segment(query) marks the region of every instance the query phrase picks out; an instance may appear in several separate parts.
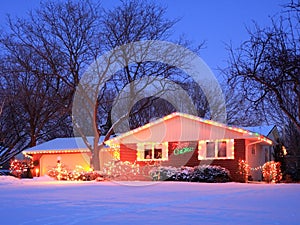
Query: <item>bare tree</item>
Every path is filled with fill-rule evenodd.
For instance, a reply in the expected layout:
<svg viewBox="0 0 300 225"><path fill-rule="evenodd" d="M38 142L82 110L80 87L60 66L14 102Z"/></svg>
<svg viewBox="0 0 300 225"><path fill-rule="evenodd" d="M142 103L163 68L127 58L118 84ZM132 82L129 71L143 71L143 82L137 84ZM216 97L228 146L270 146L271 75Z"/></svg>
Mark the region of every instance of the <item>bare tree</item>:
<svg viewBox="0 0 300 225"><path fill-rule="evenodd" d="M230 60L229 58L229 67L224 71L229 85L228 100L229 118L233 123L244 121L248 125L256 125L264 123L276 123L282 132L282 139L286 148L288 153L287 160L287 168L292 168L292 173L299 172L297 166L299 161L300 107L300 32L299 28L300 20L300 4L293 1L283 7L281 13L273 17L270 26L264 27L254 24L254 29L248 29L249 36L249 40L245 41L239 48L235 49L229 45Z"/></svg>
<svg viewBox="0 0 300 225"><path fill-rule="evenodd" d="M9 31L0 35L0 43L6 63L4 64L2 74L9 74L14 76L5 76L9 86L16 86L12 90L16 91L18 87L20 91L17 95L12 94L20 103L11 105L16 117L9 121L24 121L23 127L16 130L20 133L25 131L31 134L30 143L22 146L33 146L40 140L46 140L58 134L58 130L51 132L54 124L60 123L57 127L61 129L61 135L70 135L68 129L64 132L63 127L69 127L71 119L73 119L73 126L79 136L81 135L92 153L92 162L94 169L99 169L99 151L104 146L101 142L99 146L100 135L105 135L105 141L123 121L132 118L144 109L151 106L154 101L159 99L166 91L166 80L183 82L189 77L173 66L166 64L152 61L142 62L143 57L151 46L146 46L144 52L135 60L130 48L118 48L117 54L108 59L108 65L115 63L122 64L122 69L113 74L109 80L104 80L105 74L109 68L104 68L104 73L98 74L99 83L92 79L84 90L79 81L84 74L88 73L87 67L93 63L97 64L97 58L105 52L136 41L155 40L169 40L171 29L178 20L169 20L165 18L166 9L152 2L133 0L135 1L123 1L120 6L110 10L102 10L98 4L88 1L70 1L63 2L42 2L40 9L30 12L28 20L9 18ZM159 83L159 93L154 97L145 99L142 104L136 104L137 96L141 96L146 87L156 82ZM75 89L79 90L85 98L80 102L81 108L77 109L84 119L80 121L71 114L71 110ZM113 115L112 108L114 102L126 103L124 107L126 113L119 115L117 121L110 120ZM170 55L175 56L171 59L178 64L182 61L181 57L170 49ZM99 86L99 93L91 93L92 85ZM127 87L129 91L129 98L121 94ZM176 43L188 46L188 41L180 40ZM89 144L87 136L94 136L94 142ZM140 84L145 87L137 89Z"/></svg>
<svg viewBox="0 0 300 225"><path fill-rule="evenodd" d="M45 1L41 3L40 9L29 12L27 19L15 18L8 18L8 28L3 31L0 36L1 56L1 83L7 89L3 92L7 100L1 118L4 138L1 144L10 152L2 161L18 153L24 149L55 137L72 135L72 124L71 117L72 97L83 69L95 59L99 48L99 13L97 12L99 5L90 3L89 1L81 2L68 1L63 3Z"/></svg>
<svg viewBox="0 0 300 225"><path fill-rule="evenodd" d="M230 58L229 67L226 72L228 80L228 84L249 103L246 107L254 109L260 109L266 115L269 120L275 119L279 116L284 115L284 117L279 118L281 122L289 120L300 130L300 81L299 70L300 66L299 37L299 10L288 10L288 12L284 12L278 17L273 17L271 26L262 28L255 24L254 30L248 29L250 39L246 41L237 49L229 45ZM299 5L295 5L295 9L299 9Z"/></svg>
<svg viewBox="0 0 300 225"><path fill-rule="evenodd" d="M104 146L103 141L99 146L99 135L105 135L104 142L115 132L122 132L127 131L130 126L124 127L124 121L130 121L132 128L145 122L145 120L140 120L145 111L152 108L155 101L158 101L171 87L171 83L179 80L186 81L188 76L171 64L151 61L143 61L152 47L151 43L144 44L140 43L140 51L137 55L134 48L131 44L139 41L154 40L167 40L170 36L171 29L177 20L169 20L165 18L165 8L159 6L151 2L133 0L135 1L123 1L121 5L111 10L104 11L102 22L101 36L103 39L104 49L108 50L115 49L112 55L107 58L105 63L100 62L102 67L106 63L108 68L103 68L102 72L98 74L99 83L94 85L103 86L99 95L93 95L89 97L84 97L79 104L81 106L78 113L81 117L84 115L88 118L90 122L76 120L75 124L80 132L84 126L93 127L89 133L93 133L95 138L93 143L88 143L92 151L93 157L93 165L95 169L99 169L99 151ZM102 81L112 64L119 64L121 68L112 75L108 81ZM178 65L182 59L183 55L176 54L175 50L169 49L169 58ZM82 96L88 96L91 91L90 86L94 79L87 82L87 90L80 90ZM150 86L155 84L153 88L157 90L155 96L144 96ZM122 104L121 110L113 111L112 107L117 103ZM88 110L94 107L94 112L81 112L84 108ZM109 98L105 97L107 92L114 98ZM165 53L161 49L157 49L158 52L162 52L162 58ZM166 111L160 111L160 116L165 115ZM98 113L104 110L107 112L103 115ZM93 71L99 70L96 65ZM102 124L98 123L101 121L96 117L101 118Z"/></svg>

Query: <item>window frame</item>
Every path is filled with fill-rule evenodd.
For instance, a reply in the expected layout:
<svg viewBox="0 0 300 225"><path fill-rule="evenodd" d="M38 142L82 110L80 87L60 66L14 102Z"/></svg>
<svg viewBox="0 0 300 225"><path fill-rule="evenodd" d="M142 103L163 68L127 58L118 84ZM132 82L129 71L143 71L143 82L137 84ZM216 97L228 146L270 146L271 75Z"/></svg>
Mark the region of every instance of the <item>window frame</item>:
<svg viewBox="0 0 300 225"><path fill-rule="evenodd" d="M137 161L146 161L144 162L151 161L164 161L168 160L168 142L165 142L161 143L138 143L137 146ZM146 158L145 152L150 150L150 146L151 148L151 158ZM161 158L156 158L156 154L155 153L160 150L161 148Z"/></svg>
<svg viewBox="0 0 300 225"><path fill-rule="evenodd" d="M198 143L198 160L204 160L223 159L234 159L234 139L220 139L216 140L200 140ZM213 144L214 148L214 156L208 156L207 151L207 144L209 143L215 143ZM220 154L220 144L226 142L226 156L219 156Z"/></svg>

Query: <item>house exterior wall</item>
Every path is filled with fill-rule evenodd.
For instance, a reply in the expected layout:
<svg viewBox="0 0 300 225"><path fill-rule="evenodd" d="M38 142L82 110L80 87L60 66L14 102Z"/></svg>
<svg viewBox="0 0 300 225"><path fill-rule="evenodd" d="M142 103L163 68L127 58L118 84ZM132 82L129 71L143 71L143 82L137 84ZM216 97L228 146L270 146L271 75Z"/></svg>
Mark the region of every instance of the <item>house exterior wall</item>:
<svg viewBox="0 0 300 225"><path fill-rule="evenodd" d="M243 180L242 176L237 172L239 172L238 168L239 160L245 160L245 140L243 139L238 139L234 141L234 159L216 160L213 161L212 165L217 165L225 168L229 170L233 181L243 181Z"/></svg>
<svg viewBox="0 0 300 225"><path fill-rule="evenodd" d="M121 144L120 147L120 160L123 161L128 161L132 163L134 163L136 161L137 157L137 144Z"/></svg>
<svg viewBox="0 0 300 225"><path fill-rule="evenodd" d="M255 180L261 181L263 179L261 167L267 162L272 160L272 146L263 145L259 144L252 144L248 141L246 141L246 160L251 169L250 172L251 177Z"/></svg>
<svg viewBox="0 0 300 225"><path fill-rule="evenodd" d="M48 170L54 167L56 168L58 156L59 158L60 156L62 165L66 166L66 168L70 170L74 170L78 164L79 165L82 166L87 171L90 167L90 154L88 153L62 153L60 154L37 154L33 156L33 161L37 160L39 161L39 165L37 165L34 169L34 171L37 167L39 170L39 176L42 176L47 174Z"/></svg>
<svg viewBox="0 0 300 225"><path fill-rule="evenodd" d="M168 161L162 161L161 164L163 166L172 166L176 167L185 166L189 166L191 167L201 165L215 165L223 167L229 170L232 178L235 181L240 181L241 177L238 173L238 160L245 160L245 139L236 139L234 142L234 159L226 159L202 160L198 160L198 141L189 141L189 147L193 147L194 151L183 153L185 154L174 154L174 142L168 142ZM146 162L137 162L137 144L120 144L120 161L128 161L132 163L136 162L142 166L146 164Z"/></svg>

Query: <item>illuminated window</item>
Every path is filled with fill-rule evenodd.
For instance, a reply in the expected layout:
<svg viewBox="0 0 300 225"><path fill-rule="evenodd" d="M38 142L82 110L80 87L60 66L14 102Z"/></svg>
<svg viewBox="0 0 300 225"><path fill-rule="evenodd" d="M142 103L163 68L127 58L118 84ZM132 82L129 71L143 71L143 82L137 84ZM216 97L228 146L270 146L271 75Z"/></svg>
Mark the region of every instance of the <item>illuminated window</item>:
<svg viewBox="0 0 300 225"><path fill-rule="evenodd" d="M140 143L138 144L137 159L139 161L158 160L156 161L163 160L167 160L168 158L168 142L160 144L161 143Z"/></svg>
<svg viewBox="0 0 300 225"><path fill-rule="evenodd" d="M215 157L215 142L206 142L206 157Z"/></svg>
<svg viewBox="0 0 300 225"><path fill-rule="evenodd" d="M225 157L227 156L226 151L227 153L227 142L225 141L222 141L218 142L218 150L217 148L218 152L218 157Z"/></svg>
<svg viewBox="0 0 300 225"><path fill-rule="evenodd" d="M162 146L161 145L159 146L155 146L154 149L154 155L155 159L161 159L162 157Z"/></svg>
<svg viewBox="0 0 300 225"><path fill-rule="evenodd" d="M205 140L199 141L198 150L198 158L199 160L208 159L234 159L234 140L230 139L223 139L221 140L212 140L214 141L209 140Z"/></svg>
<svg viewBox="0 0 300 225"><path fill-rule="evenodd" d="M152 153L152 145L145 145L144 148L144 159L152 159L153 154Z"/></svg>

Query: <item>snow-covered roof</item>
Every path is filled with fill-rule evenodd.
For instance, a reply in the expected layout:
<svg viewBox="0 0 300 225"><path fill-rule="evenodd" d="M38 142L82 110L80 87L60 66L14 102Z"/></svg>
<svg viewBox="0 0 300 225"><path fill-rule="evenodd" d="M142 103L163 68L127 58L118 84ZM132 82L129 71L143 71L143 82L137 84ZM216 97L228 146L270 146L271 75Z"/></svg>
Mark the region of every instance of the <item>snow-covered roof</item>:
<svg viewBox="0 0 300 225"><path fill-rule="evenodd" d="M28 149L25 150L21 153L26 154L34 154L46 152L52 153L61 152L89 152L89 150L82 138L83 137L69 137L65 138L57 138ZM87 137L89 144L93 145L93 141L94 137ZM101 144L104 139L104 136L101 136L99 141Z"/></svg>
<svg viewBox="0 0 300 225"><path fill-rule="evenodd" d="M260 134L266 137L268 137L270 133L271 133L275 126L273 125L266 125L262 126L258 126L248 127L243 127L243 129L248 130L252 132Z"/></svg>

